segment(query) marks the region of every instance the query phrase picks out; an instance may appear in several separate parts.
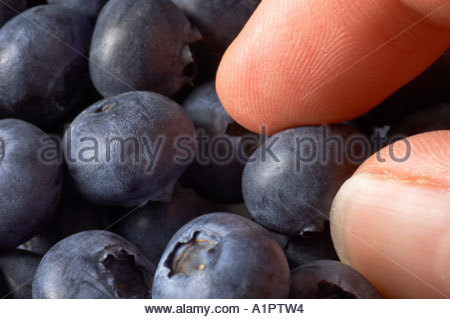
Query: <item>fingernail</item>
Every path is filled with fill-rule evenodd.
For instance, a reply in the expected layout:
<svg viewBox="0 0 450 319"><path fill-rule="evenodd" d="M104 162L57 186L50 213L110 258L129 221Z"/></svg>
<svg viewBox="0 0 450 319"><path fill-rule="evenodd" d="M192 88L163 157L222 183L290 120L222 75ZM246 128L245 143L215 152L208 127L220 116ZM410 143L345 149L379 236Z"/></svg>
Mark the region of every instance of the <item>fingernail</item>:
<svg viewBox="0 0 450 319"><path fill-rule="evenodd" d="M450 275L442 267L450 265L450 190L423 183L393 179L386 176L360 173L350 178L341 188L334 200L330 216L333 241L341 261L354 267L364 275L387 296L398 297L439 297L450 296Z"/></svg>

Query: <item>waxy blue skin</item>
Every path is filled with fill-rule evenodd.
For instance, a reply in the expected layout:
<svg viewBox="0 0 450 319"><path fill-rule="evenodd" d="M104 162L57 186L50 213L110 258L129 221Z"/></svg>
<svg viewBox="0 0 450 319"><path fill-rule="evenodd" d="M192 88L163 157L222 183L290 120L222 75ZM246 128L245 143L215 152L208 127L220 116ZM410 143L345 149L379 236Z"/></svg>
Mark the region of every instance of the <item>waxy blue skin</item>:
<svg viewBox="0 0 450 319"><path fill-rule="evenodd" d="M373 299L380 298L379 292L359 273L351 267L337 261L329 260L318 260L294 269L291 273L291 286L289 298L294 299L305 299L309 298L318 299Z"/></svg>
<svg viewBox="0 0 450 319"><path fill-rule="evenodd" d="M50 4L55 4L64 6L78 11L89 18L93 23L96 19L101 10L108 0L48 0L47 2Z"/></svg>
<svg viewBox="0 0 450 319"><path fill-rule="evenodd" d="M129 207L142 205L149 201L166 201L170 200L175 183L192 162L195 155L195 129L193 123L179 105L166 97L152 92L130 92L102 100L89 107L78 116L67 129L64 137L63 146L68 169L78 191L91 202L103 206L122 206ZM180 139L185 151L176 145ZM90 147L94 147L94 152L82 151ZM116 141L121 138L123 147Z"/></svg>
<svg viewBox="0 0 450 319"><path fill-rule="evenodd" d="M27 5L26 0L2 0L0 3L0 28L7 22L22 11L26 9Z"/></svg>
<svg viewBox="0 0 450 319"><path fill-rule="evenodd" d="M349 154L360 160L356 162L347 160L346 143L351 137L363 137L354 128L343 125L333 125L328 127L302 127L284 130L271 137L253 153L245 167L242 181L244 201L255 221L276 232L293 236L306 235L310 233L322 232L327 224L332 201L340 187L353 173L356 169L371 152L367 148L368 154L361 158L361 154ZM323 131L327 138L338 138L342 143L342 160L336 160L338 153L333 141L326 144L327 155L323 158ZM316 148L316 157L310 141L314 141ZM303 138L309 139L301 142ZM274 157L267 149L271 151Z"/></svg>
<svg viewBox="0 0 450 319"><path fill-rule="evenodd" d="M194 123L196 127L211 133L223 134L227 132L228 127L232 124L236 123L228 114L224 108L217 94L214 81L197 86L189 95L183 103L184 108Z"/></svg>
<svg viewBox="0 0 450 319"><path fill-rule="evenodd" d="M200 73L200 77L210 80L214 78L219 63L225 51L231 43L237 36L243 27L261 1L259 0L207 0L172 0L185 14L193 26L197 27L204 38L192 46L196 57L198 57L198 65Z"/></svg>
<svg viewBox="0 0 450 319"><path fill-rule="evenodd" d="M151 298L151 290L155 267L136 247L121 237L113 233L105 231L85 231L66 238L51 248L43 258L37 270L33 281L32 294L34 299L72 299L85 298L94 299L125 298Z"/></svg>
<svg viewBox="0 0 450 319"><path fill-rule="evenodd" d="M25 299L31 299L32 295L32 280L42 257L40 255L30 252L18 249L0 253L0 286L2 285L1 281L3 281L5 291L1 292L0 298Z"/></svg>
<svg viewBox="0 0 450 319"><path fill-rule="evenodd" d="M156 271L153 288L153 298L286 298L288 294L290 281L289 267L281 248L271 233L259 225L243 217L227 213L214 213L198 217L181 228L173 237L167 246Z"/></svg>
<svg viewBox="0 0 450 319"><path fill-rule="evenodd" d="M193 62L189 44L197 41L202 37L197 29L193 28L185 16L174 4L167 0L110 0L104 7L99 16L96 24L90 51L90 72L92 81L99 92L105 97L111 96L134 90L143 90L157 92L167 96L172 96L180 90L183 86L191 81L192 76L183 74L186 67Z"/></svg>
<svg viewBox="0 0 450 319"><path fill-rule="evenodd" d="M242 194L242 174L245 164L245 160L256 147L258 139L256 134L251 133L237 124L227 113L223 107L219 99L216 91L214 82L209 82L196 87L183 103L184 108L194 123L196 127L202 134L204 138L208 138L203 147L204 159L197 158L197 159L182 178L182 182L195 188L197 192L206 198L219 202L229 204L241 203L243 201ZM232 145L231 151L227 147L223 155L218 151L217 156L225 157L228 152L233 152L233 157L228 161L221 162L213 159L215 158L208 151L214 139L225 137ZM243 137L247 138L252 137L254 141L246 142L240 159L238 153L238 147ZM205 159L210 163L202 163Z"/></svg>
<svg viewBox="0 0 450 319"><path fill-rule="evenodd" d="M78 100L82 98L87 86L88 70L87 55L92 33L92 28L87 18L71 9L55 5L44 5L29 9L12 19L0 29L0 92L0 118L11 117L22 119L41 127L46 126L56 121L77 104Z"/></svg>
<svg viewBox="0 0 450 319"><path fill-rule="evenodd" d="M176 232L180 228L193 219L203 214L214 212L214 208L211 203L197 195L194 190L177 185L174 190L172 199L168 203L160 202L150 202L144 207L134 212L116 224L115 231L135 245L143 252L152 263L158 264L166 246L172 237Z"/></svg>
<svg viewBox="0 0 450 319"><path fill-rule="evenodd" d="M33 125L20 120L12 119L0 120L0 247L0 251L14 248L23 243L35 235L44 227L57 207L61 192L63 176L62 163L58 161L45 162L41 157L41 151L47 145L44 140L48 135Z"/></svg>

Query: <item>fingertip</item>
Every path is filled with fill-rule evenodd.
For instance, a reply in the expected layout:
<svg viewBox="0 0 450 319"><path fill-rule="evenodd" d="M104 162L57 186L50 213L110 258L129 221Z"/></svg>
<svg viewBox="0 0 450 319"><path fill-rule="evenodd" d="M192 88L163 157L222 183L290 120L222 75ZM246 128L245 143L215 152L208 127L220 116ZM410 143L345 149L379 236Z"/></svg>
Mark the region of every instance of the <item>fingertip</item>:
<svg viewBox="0 0 450 319"><path fill-rule="evenodd" d="M411 154L408 160L403 162L401 170L393 159L388 158L383 162L376 162L376 154L366 163L343 185L334 199L330 215L332 237L338 254L342 261L354 267L364 275L387 297L406 298L450 298L450 276L442 270L448 267L450 260L450 231L448 227L450 223L450 179L438 177L444 172L448 172L450 168L448 161L450 154L450 130L423 134L410 138ZM427 142L431 147L427 148Z"/></svg>
<svg viewBox="0 0 450 319"><path fill-rule="evenodd" d="M421 73L446 50L450 43L450 31L425 20L421 12L408 8L400 1L361 1L356 4L353 0L307 0L303 1L289 0L264 0L259 6L241 33L224 55L217 74L217 88L219 96L228 113L243 126L258 133L263 125L271 133L287 128L302 125L313 125L343 122L358 117L377 105L403 85Z"/></svg>
<svg viewBox="0 0 450 319"><path fill-rule="evenodd" d="M280 107L276 110L277 115L270 105L283 104L283 97L279 98L278 94L283 94L273 85L273 81L280 69L273 68L272 62L276 61L279 66L285 68L283 58L279 56L278 51L274 51L272 46L268 45L271 40L267 34L272 26L270 21L274 19L267 12L277 12L275 6L279 6L275 1L262 1L251 17L242 31L229 47L225 53L219 66L216 78L216 86L219 97L228 113L240 124L248 129L259 133L263 125L270 134L284 125L282 113L289 109Z"/></svg>

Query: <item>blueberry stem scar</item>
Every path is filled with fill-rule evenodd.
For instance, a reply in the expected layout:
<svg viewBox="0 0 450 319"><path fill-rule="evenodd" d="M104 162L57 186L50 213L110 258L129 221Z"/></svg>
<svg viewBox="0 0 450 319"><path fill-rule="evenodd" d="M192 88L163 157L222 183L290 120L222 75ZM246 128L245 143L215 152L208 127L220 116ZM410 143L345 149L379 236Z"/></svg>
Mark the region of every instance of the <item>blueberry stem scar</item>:
<svg viewBox="0 0 450 319"><path fill-rule="evenodd" d="M189 249L196 244L201 243L207 243L212 246L216 246L218 244L208 239L199 239L200 231L196 231L193 235L191 240L187 242L181 242L177 243L174 249L165 262L165 266L171 270L168 276L169 278L180 272L182 272L189 276L189 274L179 269L181 265L184 256ZM200 264L197 268L197 270L202 270L206 268L206 264ZM182 248L181 252L176 256L180 248Z"/></svg>

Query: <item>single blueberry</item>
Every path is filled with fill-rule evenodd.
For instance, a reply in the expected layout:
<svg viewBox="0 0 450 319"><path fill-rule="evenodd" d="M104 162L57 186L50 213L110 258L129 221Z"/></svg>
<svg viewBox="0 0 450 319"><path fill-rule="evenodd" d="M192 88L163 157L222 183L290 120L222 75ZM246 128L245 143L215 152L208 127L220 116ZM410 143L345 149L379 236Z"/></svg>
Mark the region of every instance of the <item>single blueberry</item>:
<svg viewBox="0 0 450 319"><path fill-rule="evenodd" d="M173 237L169 243L163 255L156 271L153 288L153 298L286 298L289 290L290 276L288 265L282 250L271 233L259 225L243 217L227 213L214 213L198 217L181 228Z"/></svg>
<svg viewBox="0 0 450 319"><path fill-rule="evenodd" d="M170 202L166 203L160 202L150 202L144 207L127 216L117 224L115 231L135 245L144 253L151 262L158 264L166 246L176 231L188 222L200 215L213 212L214 208L212 204L206 200L200 197L191 189L176 185L173 196Z"/></svg>
<svg viewBox="0 0 450 319"><path fill-rule="evenodd" d="M90 53L90 73L94 84L100 93L106 97L134 90L154 91L171 97L184 85L192 80L192 75L186 74L193 62L189 45L202 37L197 29L191 27L190 23L184 15L174 4L167 0L110 0L104 7L98 18L93 37Z"/></svg>
<svg viewBox="0 0 450 319"><path fill-rule="evenodd" d="M289 298L296 299L304 299L308 298L317 299L371 299L380 298L379 292L358 272L351 267L337 261L329 260L318 260L297 268L291 272L291 285Z"/></svg>
<svg viewBox="0 0 450 319"><path fill-rule="evenodd" d="M218 65L226 49L237 36L261 1L262 0L207 0L172 0L186 15L192 24L199 29L203 37L198 43L193 45L193 49L198 62L200 76L210 80L214 78Z"/></svg>
<svg viewBox="0 0 450 319"><path fill-rule="evenodd" d="M198 86L193 90L183 103L184 108L193 121L195 126L203 129L208 132L220 134L223 134L231 130L233 126L236 126L236 122L229 116L218 97L215 86L215 82L209 82ZM246 130L243 127L242 130Z"/></svg>
<svg viewBox="0 0 450 319"><path fill-rule="evenodd" d="M50 4L55 4L64 6L78 11L88 17L91 22L95 22L96 19L101 10L108 0L46 0Z"/></svg>
<svg viewBox="0 0 450 319"><path fill-rule="evenodd" d="M0 28L8 21L19 13L27 8L27 5L26 0L2 0L0 3Z"/></svg>
<svg viewBox="0 0 450 319"><path fill-rule="evenodd" d="M142 298L151 298L151 290L155 267L136 247L118 235L105 231L86 231L71 236L61 241L49 250L40 263L35 275L32 286L32 294L34 299L64 299L73 298L77 299Z"/></svg>
<svg viewBox="0 0 450 319"><path fill-rule="evenodd" d="M284 130L276 134L263 143L253 154L246 165L242 180L244 200L255 221L278 233L296 236L323 231L328 220L331 203L340 187L371 152L368 139L349 126L340 125L303 127Z"/></svg>
<svg viewBox="0 0 450 319"><path fill-rule="evenodd" d="M0 86L2 94L0 94L0 117L10 117L19 118L40 126L45 126L59 119L80 100L86 90L88 71L87 55L92 32L92 28L88 19L71 9L55 5L43 5L25 11L8 22L0 31Z"/></svg>
<svg viewBox="0 0 450 319"><path fill-rule="evenodd" d="M42 157L42 150L47 146L45 139L50 138L42 131L33 125L20 120L12 119L0 120L0 246L0 250L12 249L26 241L38 233L49 220L56 208L60 197L63 177L62 168L62 163L58 161L47 161Z"/></svg>
<svg viewBox="0 0 450 319"><path fill-rule="evenodd" d="M219 202L229 204L241 203L243 201L242 194L242 175L246 160L257 147L258 136L248 131L235 122L227 113L223 107L217 95L214 82L209 82L198 87L190 94L182 105L198 130L197 141L204 144L198 147L197 159L181 179L184 184L194 187L199 194L209 199ZM205 142L199 141L201 137Z"/></svg>
<svg viewBox="0 0 450 319"><path fill-rule="evenodd" d="M124 206L128 207L141 205L148 201L166 201L170 200L174 184L191 163L195 155L195 129L193 123L179 105L166 97L152 92L130 92L102 100L89 107L78 116L67 129L64 136L63 145L67 166L78 191L87 199L96 204L103 206Z"/></svg>
<svg viewBox="0 0 450 319"><path fill-rule="evenodd" d="M41 259L40 255L30 252L18 249L6 252L0 254L0 277L2 277L7 289L0 298L27 299L31 299L32 295L32 280Z"/></svg>

